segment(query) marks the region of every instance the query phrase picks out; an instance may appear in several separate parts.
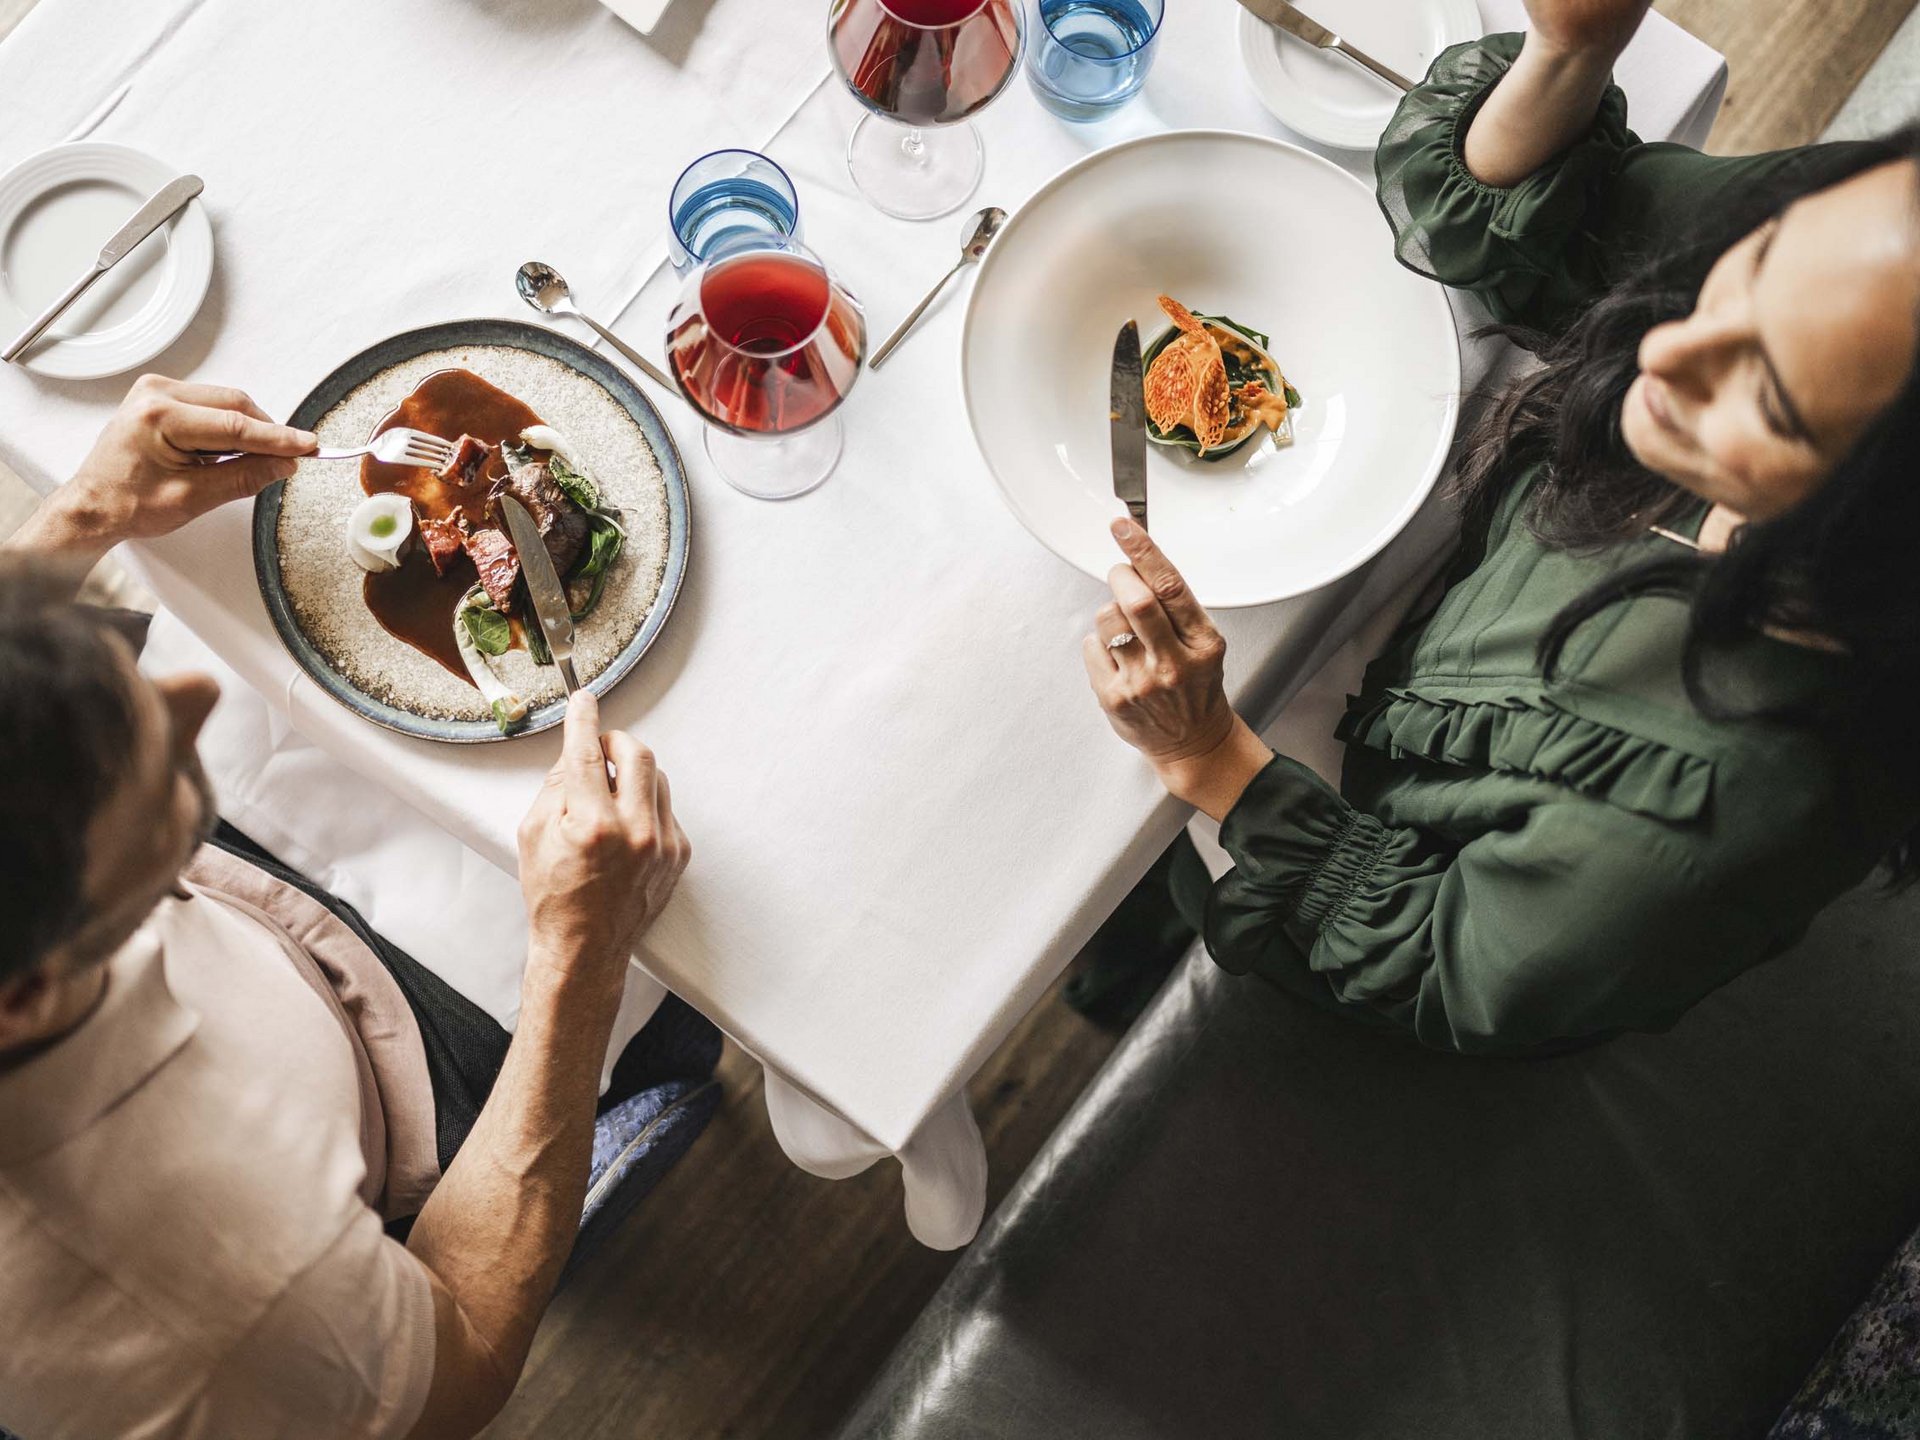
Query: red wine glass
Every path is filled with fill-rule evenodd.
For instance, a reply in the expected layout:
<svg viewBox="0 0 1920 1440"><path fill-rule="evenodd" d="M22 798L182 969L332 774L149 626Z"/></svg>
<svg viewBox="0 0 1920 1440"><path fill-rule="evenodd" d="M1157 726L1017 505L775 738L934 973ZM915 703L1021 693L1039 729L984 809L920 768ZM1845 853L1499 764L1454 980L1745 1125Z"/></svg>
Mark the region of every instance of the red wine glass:
<svg viewBox="0 0 1920 1440"><path fill-rule="evenodd" d="M795 241L726 254L688 274L668 323L667 350L671 371L685 398L708 420L705 441L709 457L729 485L757 498L783 499L810 491L830 475L842 448L843 428L836 412L859 374L867 345L862 308L816 257Z"/></svg>
<svg viewBox="0 0 1920 1440"><path fill-rule="evenodd" d="M831 0L828 39L836 68L857 99L868 109L849 142L848 161L857 186L878 209L903 219L928 219L957 209L977 188L983 165L982 143L968 118L998 96L1018 69L1023 39L1023 0Z"/></svg>

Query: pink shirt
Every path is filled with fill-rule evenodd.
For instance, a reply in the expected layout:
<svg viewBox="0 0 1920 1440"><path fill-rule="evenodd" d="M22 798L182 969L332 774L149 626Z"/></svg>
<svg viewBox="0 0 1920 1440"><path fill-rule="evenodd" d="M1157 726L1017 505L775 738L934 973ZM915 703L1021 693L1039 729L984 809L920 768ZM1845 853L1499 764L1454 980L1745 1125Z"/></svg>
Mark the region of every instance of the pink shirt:
<svg viewBox="0 0 1920 1440"><path fill-rule="evenodd" d="M188 872L192 899L166 901L111 961L105 998L74 1033L0 1077L0 1307L8 1333L0 1349L0 1423L34 1440L176 1437L211 1440L404 1435L418 1417L432 1376L433 1304L425 1268L383 1232L382 1214L413 1211L437 1178L424 1053L405 1000L376 958L325 908L245 863L205 849Z"/></svg>

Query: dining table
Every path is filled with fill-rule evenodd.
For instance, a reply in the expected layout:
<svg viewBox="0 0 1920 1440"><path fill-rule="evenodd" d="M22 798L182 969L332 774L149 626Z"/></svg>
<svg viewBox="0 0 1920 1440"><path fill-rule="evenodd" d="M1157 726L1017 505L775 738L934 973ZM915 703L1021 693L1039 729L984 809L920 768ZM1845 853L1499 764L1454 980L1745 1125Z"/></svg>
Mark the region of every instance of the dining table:
<svg viewBox="0 0 1920 1440"><path fill-rule="evenodd" d="M912 1233L936 1248L964 1245L983 1217L987 1160L964 1086L1191 817L1111 732L1087 685L1079 650L1106 589L1038 544L1004 504L978 453L959 391L965 281L952 285L884 370L863 374L844 409L846 452L831 479L804 498L768 504L721 484L699 443L699 419L675 393L648 391L676 439L691 491L691 563L669 623L637 669L604 698L604 722L632 730L657 752L696 858L637 951L620 1033L631 1034L668 989L708 1016L763 1067L773 1132L795 1164L834 1178L896 1156ZM240 387L283 416L341 361L390 334L451 319L500 316L545 325L515 296L514 270L528 258L557 265L582 303L637 349L658 357L677 281L667 261L667 193L689 160L727 145L765 151L793 176L806 239L864 305L873 336L883 335L957 255L966 213L988 203L1010 210L1093 149L1161 130L1222 128L1308 144L1265 111L1241 69L1235 0L1172 0L1145 92L1111 119L1082 126L1056 120L1019 79L977 119L987 155L978 197L949 218L910 224L872 209L848 175L846 134L860 113L826 54L827 0L674 0L645 35L593 0L331 0L324 6L217 0L44 0L0 47L0 170L63 141L118 140L202 176L216 245L213 285L193 325L147 368ZM255 581L248 506L239 503L120 554L161 603L143 663L210 670L226 691L201 748L228 820L359 907L377 928L511 1028L524 943L515 829L557 752L558 731L484 745L442 745L377 728L323 694L281 644ZM1262 727L1452 539L1449 507L1436 497L1380 556L1338 582L1284 603L1222 612L1231 700ZM132 378L53 380L0 366L0 457L45 494L76 466ZM1702 144L1725 89L1722 57L1654 13L1617 67L1641 136ZM1494 343L1461 338L1467 390L1510 361ZM1196 215L1232 208L1233 176L1192 176ZM1487 31L1523 28L1521 0L1479 0ZM1370 184L1367 152L1319 151ZM1463 338L1484 317L1453 296Z"/></svg>

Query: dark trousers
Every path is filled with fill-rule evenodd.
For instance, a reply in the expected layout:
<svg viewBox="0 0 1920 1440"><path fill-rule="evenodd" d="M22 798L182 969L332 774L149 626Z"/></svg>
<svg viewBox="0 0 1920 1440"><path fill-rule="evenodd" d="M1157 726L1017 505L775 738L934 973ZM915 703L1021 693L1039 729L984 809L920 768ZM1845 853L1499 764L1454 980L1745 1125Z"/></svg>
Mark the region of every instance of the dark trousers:
<svg viewBox="0 0 1920 1440"><path fill-rule="evenodd" d="M1205 906L1212 883L1205 864L1184 829L1083 948L1063 993L1067 1004L1096 1023L1111 1029L1125 1029L1145 1008L1203 927Z"/></svg>

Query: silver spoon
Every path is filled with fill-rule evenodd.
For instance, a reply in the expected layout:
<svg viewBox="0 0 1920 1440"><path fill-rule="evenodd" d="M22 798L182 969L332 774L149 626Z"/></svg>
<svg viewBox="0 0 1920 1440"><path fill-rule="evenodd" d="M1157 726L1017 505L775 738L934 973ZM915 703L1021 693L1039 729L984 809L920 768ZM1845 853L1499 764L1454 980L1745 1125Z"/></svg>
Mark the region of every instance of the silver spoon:
<svg viewBox="0 0 1920 1440"><path fill-rule="evenodd" d="M628 345L606 327L581 311L573 300L567 281L552 267L536 260L521 265L516 274L516 287L522 299L533 308L545 314L567 315L581 320L651 380L675 394L679 393L678 387L666 373Z"/></svg>
<svg viewBox="0 0 1920 1440"><path fill-rule="evenodd" d="M997 207L986 207L969 220L960 259L935 285L883 343L870 359L869 367L877 371L911 330L954 275L967 266L978 262L1007 218L1007 212Z"/></svg>

